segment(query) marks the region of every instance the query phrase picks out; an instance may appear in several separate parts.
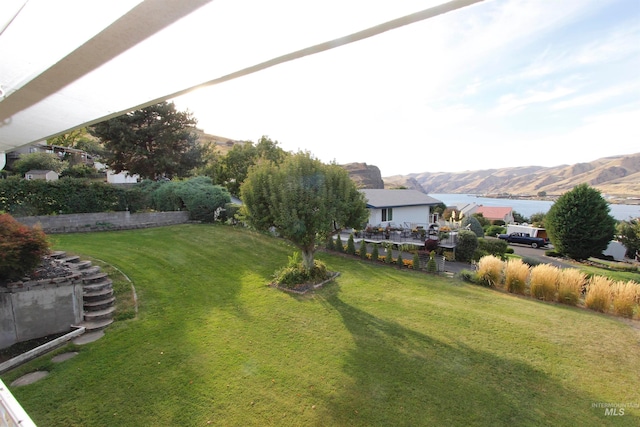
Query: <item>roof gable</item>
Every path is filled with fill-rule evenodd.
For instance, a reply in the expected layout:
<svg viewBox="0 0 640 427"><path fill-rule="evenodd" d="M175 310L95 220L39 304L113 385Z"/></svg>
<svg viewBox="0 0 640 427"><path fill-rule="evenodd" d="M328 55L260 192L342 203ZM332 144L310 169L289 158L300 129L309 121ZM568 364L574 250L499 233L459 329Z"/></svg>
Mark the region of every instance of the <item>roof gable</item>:
<svg viewBox="0 0 640 427"><path fill-rule="evenodd" d="M442 202L424 193L414 190L396 190L374 189L365 189L360 190L364 195L367 201L367 207L376 208L391 207L436 205Z"/></svg>
<svg viewBox="0 0 640 427"><path fill-rule="evenodd" d="M478 206L476 213L481 213L485 218L490 219L503 219L507 216L512 214L512 207L498 207L482 206Z"/></svg>

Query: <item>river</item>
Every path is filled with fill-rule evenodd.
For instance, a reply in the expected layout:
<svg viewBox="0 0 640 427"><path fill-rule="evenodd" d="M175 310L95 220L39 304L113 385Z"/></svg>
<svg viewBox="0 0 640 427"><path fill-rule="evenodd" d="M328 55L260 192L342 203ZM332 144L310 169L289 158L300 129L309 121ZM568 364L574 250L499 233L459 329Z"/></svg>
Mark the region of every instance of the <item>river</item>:
<svg viewBox="0 0 640 427"><path fill-rule="evenodd" d="M448 206L456 206L460 207L470 203L475 203L479 205L498 207L510 207L516 212L528 218L533 214L541 212L546 213L554 203L551 201L528 200L479 197L479 196L463 194L452 194L430 193L429 195L434 198L441 201ZM627 220L640 217L640 205L609 204L610 209L610 213L616 220Z"/></svg>

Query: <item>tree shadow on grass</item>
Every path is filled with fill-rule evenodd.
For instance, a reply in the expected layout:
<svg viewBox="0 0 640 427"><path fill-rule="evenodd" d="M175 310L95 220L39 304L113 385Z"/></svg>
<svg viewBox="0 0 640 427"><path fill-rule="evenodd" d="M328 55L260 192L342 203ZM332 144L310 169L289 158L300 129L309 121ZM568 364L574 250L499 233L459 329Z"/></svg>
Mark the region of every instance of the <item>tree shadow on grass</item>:
<svg viewBox="0 0 640 427"><path fill-rule="evenodd" d="M604 417L604 408L592 408L592 403L601 402L600 398L570 389L541 371L519 361L511 360L478 350L461 343L449 344L391 321L379 318L341 300L339 294L339 284L334 284L323 293L324 303L337 311L354 339L354 347L345 358L344 370L352 379L351 383L342 385L332 397L318 396L326 401L326 412L322 418L322 425L412 426L427 425L599 425L613 421L618 425L638 425L640 418L628 413L622 417Z"/></svg>

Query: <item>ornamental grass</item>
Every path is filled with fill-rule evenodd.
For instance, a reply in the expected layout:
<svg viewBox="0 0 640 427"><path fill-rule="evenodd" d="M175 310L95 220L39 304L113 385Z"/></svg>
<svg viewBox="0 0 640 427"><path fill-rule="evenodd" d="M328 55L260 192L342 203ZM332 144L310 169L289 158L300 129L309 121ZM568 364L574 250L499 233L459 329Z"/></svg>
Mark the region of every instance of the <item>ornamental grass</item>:
<svg viewBox="0 0 640 427"><path fill-rule="evenodd" d="M633 317L637 299L640 297L640 285L633 281L622 282L622 280L614 283L611 289L614 313L621 316L629 318Z"/></svg>
<svg viewBox="0 0 640 427"><path fill-rule="evenodd" d="M577 269L572 268L562 269L560 279L558 285L557 301L564 304L576 306L580 298L582 288L585 284L587 280L586 275Z"/></svg>
<svg viewBox="0 0 640 427"><path fill-rule="evenodd" d="M479 260L478 265L478 276L482 282L486 283L489 287L498 287L502 282L502 277L504 266L504 262L500 259L492 255L486 255Z"/></svg>
<svg viewBox="0 0 640 427"><path fill-rule="evenodd" d="M605 313L609 311L611 300L611 288L615 281L603 276L593 276L589 281L585 297L585 306L590 309Z"/></svg>
<svg viewBox="0 0 640 427"><path fill-rule="evenodd" d="M505 263L504 274L504 281L507 292L524 295L525 289L530 270L529 266L523 262L521 258L511 258Z"/></svg>
<svg viewBox="0 0 640 427"><path fill-rule="evenodd" d="M530 294L534 297L546 301L551 301L555 300L555 297L558 283L562 272L557 267L547 264L541 264L531 268L530 279Z"/></svg>

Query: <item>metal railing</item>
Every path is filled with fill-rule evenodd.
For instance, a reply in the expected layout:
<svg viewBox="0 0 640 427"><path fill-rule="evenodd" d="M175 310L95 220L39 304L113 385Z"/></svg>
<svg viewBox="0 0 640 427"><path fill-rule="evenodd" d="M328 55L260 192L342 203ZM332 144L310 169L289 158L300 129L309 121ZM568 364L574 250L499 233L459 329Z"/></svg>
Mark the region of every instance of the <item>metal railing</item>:
<svg viewBox="0 0 640 427"><path fill-rule="evenodd" d="M36 425L0 379L0 427L36 427Z"/></svg>

